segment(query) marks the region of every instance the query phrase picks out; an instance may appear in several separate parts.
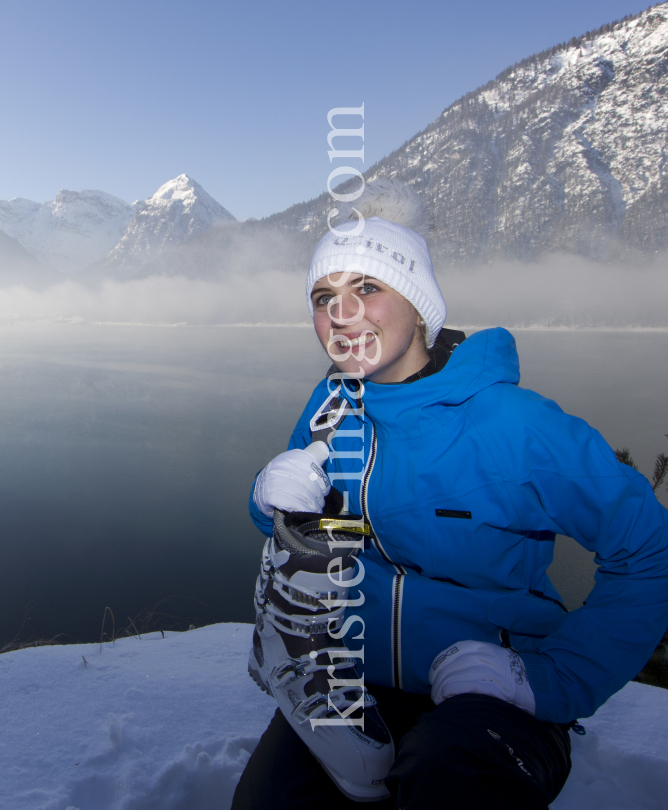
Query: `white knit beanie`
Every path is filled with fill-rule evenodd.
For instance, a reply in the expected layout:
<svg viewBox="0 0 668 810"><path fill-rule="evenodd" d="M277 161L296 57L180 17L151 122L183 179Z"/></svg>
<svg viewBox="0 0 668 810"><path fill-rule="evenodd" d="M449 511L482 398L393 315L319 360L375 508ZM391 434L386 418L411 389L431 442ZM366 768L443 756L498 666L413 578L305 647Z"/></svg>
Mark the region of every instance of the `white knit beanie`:
<svg viewBox="0 0 668 810"><path fill-rule="evenodd" d="M328 275L346 271L358 273L380 280L396 291L412 304L426 324L426 343L428 348L432 347L445 321L446 305L435 278L428 246L423 236L400 222L424 229L428 219L423 205L413 190L397 182L380 178L366 186L365 191L353 205L365 219L361 230L356 214L353 221L329 231L317 245L311 261L306 284L306 292L310 313L313 318L313 305L311 294L315 283ZM375 211L386 215L390 219L375 215Z"/></svg>

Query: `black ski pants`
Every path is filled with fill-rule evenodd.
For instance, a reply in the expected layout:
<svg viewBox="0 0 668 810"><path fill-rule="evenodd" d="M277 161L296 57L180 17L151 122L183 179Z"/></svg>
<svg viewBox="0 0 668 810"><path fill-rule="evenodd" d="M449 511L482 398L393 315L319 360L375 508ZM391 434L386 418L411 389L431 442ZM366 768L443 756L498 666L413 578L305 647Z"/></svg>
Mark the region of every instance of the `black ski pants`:
<svg viewBox="0 0 668 810"><path fill-rule="evenodd" d="M408 694L397 690L374 686L369 690L378 701L378 709L394 738L397 757L386 782L393 797L367 806L379 810L545 810L561 791L570 771L570 741L567 726L540 721L521 710L496 698L470 694L453 697L435 707L429 696ZM360 810L361 806L341 793L282 715L278 709L248 763L234 795L232 810Z"/></svg>

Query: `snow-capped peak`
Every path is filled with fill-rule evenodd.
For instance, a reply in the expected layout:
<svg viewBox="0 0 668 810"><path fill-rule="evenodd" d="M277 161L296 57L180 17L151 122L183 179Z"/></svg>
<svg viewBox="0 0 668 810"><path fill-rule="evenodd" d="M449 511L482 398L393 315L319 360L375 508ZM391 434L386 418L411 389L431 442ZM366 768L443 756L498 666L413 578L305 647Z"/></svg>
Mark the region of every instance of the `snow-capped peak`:
<svg viewBox="0 0 668 810"><path fill-rule="evenodd" d="M146 202L137 201L134 215L123 237L108 255L107 263L118 268L124 268L129 274L161 253L168 245L180 242L200 232L225 223L235 222L236 218L214 199L194 180L184 173L162 185Z"/></svg>
<svg viewBox="0 0 668 810"><path fill-rule="evenodd" d="M180 220L188 219L188 215L192 213L192 221L183 222L187 229L184 238L220 222L237 220L201 187L202 186L185 174L182 174L164 184L150 197L144 203L144 208L154 209L156 213L164 213L164 209L178 207L180 214ZM181 241L177 239L172 241Z"/></svg>
<svg viewBox="0 0 668 810"><path fill-rule="evenodd" d="M152 202L159 199L166 200L170 200L179 199L185 201L193 201L197 197L210 197L198 183L185 174L182 174L164 184L149 198Z"/></svg>
<svg viewBox="0 0 668 810"><path fill-rule="evenodd" d="M20 198L0 202L0 231L15 239L30 253L47 265L67 273L78 272L108 256L107 263L117 267L135 269L154 258L169 244L180 242L200 232L236 219L194 180L184 173L163 185L147 200L137 200L131 205L105 192L97 190L73 191L62 189L53 200L42 203Z"/></svg>

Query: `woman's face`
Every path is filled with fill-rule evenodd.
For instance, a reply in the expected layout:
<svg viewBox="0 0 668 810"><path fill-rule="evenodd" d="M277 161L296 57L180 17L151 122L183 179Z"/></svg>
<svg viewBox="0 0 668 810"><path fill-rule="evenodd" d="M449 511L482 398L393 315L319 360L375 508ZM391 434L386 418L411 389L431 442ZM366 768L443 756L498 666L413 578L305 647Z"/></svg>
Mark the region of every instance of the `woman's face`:
<svg viewBox="0 0 668 810"><path fill-rule="evenodd" d="M316 283L312 292L315 330L321 343L332 360L341 371L375 382L385 383L401 381L420 370L429 360L420 327L421 319L414 307L397 292L380 281L358 273L343 272L329 275Z"/></svg>

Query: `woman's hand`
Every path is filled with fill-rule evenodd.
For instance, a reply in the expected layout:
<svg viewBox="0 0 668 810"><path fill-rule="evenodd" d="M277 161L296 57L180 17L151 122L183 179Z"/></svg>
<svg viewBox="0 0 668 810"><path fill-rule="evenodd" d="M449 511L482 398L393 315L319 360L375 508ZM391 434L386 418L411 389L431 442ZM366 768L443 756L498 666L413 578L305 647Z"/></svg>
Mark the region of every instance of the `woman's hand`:
<svg viewBox="0 0 668 810"><path fill-rule="evenodd" d="M321 465L328 456L328 448L324 442L316 442L306 450L294 449L282 453L272 460L260 473L256 481L253 498L259 510L267 517L271 517L275 508L291 512L299 511L314 512L322 512L326 495L330 492L331 484Z"/></svg>
<svg viewBox="0 0 668 810"><path fill-rule="evenodd" d="M523 662L516 651L490 643L469 640L458 643L445 650L435 658L430 668L429 681L432 686L431 697L436 705L455 695L472 693L486 695L506 701L534 715L535 711L535 700Z"/></svg>

